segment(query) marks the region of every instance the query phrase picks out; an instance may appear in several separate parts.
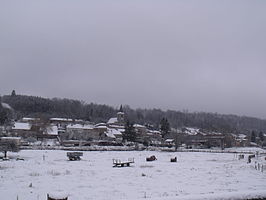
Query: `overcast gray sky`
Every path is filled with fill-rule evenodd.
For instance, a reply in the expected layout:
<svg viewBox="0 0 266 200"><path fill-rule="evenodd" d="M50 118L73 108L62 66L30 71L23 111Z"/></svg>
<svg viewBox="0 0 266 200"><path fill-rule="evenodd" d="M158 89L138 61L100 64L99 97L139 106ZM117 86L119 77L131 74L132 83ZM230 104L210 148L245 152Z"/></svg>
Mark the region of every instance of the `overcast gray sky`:
<svg viewBox="0 0 266 200"><path fill-rule="evenodd" d="M134 108L154 108L196 111L202 111L254 116L266 119L266 1L252 0L195 1L187 0L83 0L0 0L0 95L10 94L13 88L17 93L49 97L62 97L78 99L88 102L103 103L118 107L121 104L127 104Z"/></svg>

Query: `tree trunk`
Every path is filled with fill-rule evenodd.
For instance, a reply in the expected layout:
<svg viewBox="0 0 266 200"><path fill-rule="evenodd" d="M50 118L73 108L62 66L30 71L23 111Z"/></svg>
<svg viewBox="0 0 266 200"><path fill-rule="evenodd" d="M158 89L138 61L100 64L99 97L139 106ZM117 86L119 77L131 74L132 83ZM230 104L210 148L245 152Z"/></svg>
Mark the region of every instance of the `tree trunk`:
<svg viewBox="0 0 266 200"><path fill-rule="evenodd" d="M4 151L4 158L7 158L7 151Z"/></svg>

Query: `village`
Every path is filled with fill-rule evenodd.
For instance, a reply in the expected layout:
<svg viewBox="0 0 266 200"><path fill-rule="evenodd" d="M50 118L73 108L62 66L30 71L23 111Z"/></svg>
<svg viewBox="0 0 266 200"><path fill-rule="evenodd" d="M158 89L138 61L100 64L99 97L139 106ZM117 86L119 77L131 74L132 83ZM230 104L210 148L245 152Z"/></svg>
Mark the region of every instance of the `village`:
<svg viewBox="0 0 266 200"><path fill-rule="evenodd" d="M165 147L177 149L208 149L212 148L217 149L221 149L233 147L239 147L258 146L259 143L251 142L250 137L244 134L228 134L206 131L204 132L197 128L185 127L179 129L169 128L169 133L163 136L162 131L160 130L154 130L149 127L139 124L133 124L134 131L136 136L134 141L128 141L124 138L126 122L124 112L120 111L115 117L111 118L106 122L95 124L91 122L78 119L58 118L51 118L47 120L39 118L32 118L24 117L18 121L14 121L10 126L1 127L1 137L19 137L20 139L21 148L40 147L45 148L58 146L65 147L74 147L103 146L133 146L152 147ZM255 139L259 141L260 137Z"/></svg>

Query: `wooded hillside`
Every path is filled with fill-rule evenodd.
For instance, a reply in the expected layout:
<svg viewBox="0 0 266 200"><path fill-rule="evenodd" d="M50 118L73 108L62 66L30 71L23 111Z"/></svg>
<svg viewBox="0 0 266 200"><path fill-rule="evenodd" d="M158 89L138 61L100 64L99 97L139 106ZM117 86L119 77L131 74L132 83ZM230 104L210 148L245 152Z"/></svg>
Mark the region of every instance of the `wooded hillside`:
<svg viewBox="0 0 266 200"><path fill-rule="evenodd" d="M130 121L136 123L149 125L156 129L159 125L162 118L167 118L170 123L171 127L177 128L186 127L194 127L207 130L228 133L243 133L250 134L252 130L266 132L266 120L250 117L231 115L225 115L214 113L195 112L193 113L169 110L167 111L163 111L159 109L132 109L128 106L123 106L123 110ZM105 122L110 118L115 116L119 109L106 105L102 105L91 103L87 103L77 100L55 98L51 99L39 97L22 95L6 95L2 97L2 101L8 104L13 108L17 119L24 117L63 117L67 118L88 120L96 123ZM0 114L4 112L0 112Z"/></svg>

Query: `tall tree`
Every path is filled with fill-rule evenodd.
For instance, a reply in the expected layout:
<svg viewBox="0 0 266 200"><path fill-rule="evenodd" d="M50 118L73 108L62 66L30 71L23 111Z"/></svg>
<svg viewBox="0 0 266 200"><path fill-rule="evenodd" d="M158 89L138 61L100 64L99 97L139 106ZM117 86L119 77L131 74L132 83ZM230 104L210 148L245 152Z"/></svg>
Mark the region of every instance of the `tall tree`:
<svg viewBox="0 0 266 200"><path fill-rule="evenodd" d="M256 135L255 131L252 131L251 136L251 142L256 142Z"/></svg>
<svg viewBox="0 0 266 200"><path fill-rule="evenodd" d="M4 157L7 158L7 152L10 151L17 152L19 151L20 143L20 138L12 137L14 138L10 137L3 137L1 138L0 139L0 151L4 152Z"/></svg>
<svg viewBox="0 0 266 200"><path fill-rule="evenodd" d="M160 129L162 133L162 136L164 139L166 135L170 133L170 125L167 118L162 118L162 119L160 123Z"/></svg>
<svg viewBox="0 0 266 200"><path fill-rule="evenodd" d="M123 112L123 107L121 103L120 107L119 112Z"/></svg>
<svg viewBox="0 0 266 200"><path fill-rule="evenodd" d="M8 117L7 109L3 108L1 101L0 102L0 125L4 125L5 123L6 121L7 123Z"/></svg>
<svg viewBox="0 0 266 200"><path fill-rule="evenodd" d="M131 123L128 121L127 121L125 126L125 130L123 134L123 141L128 141L135 142L136 140L136 133L135 129L133 125L133 123Z"/></svg>
<svg viewBox="0 0 266 200"><path fill-rule="evenodd" d="M259 137L262 143L264 140L264 135L262 131L259 133Z"/></svg>

